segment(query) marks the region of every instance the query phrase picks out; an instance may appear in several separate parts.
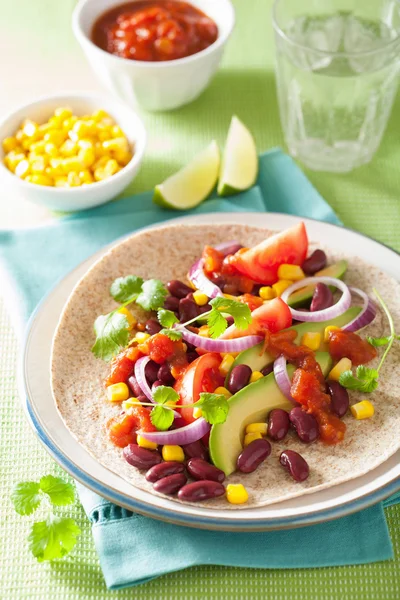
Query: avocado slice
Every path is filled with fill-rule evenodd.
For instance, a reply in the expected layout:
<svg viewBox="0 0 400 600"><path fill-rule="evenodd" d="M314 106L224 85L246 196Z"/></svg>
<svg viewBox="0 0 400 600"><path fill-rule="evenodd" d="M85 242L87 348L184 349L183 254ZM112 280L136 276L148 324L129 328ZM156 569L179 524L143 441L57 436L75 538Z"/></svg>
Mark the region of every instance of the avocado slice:
<svg viewBox="0 0 400 600"><path fill-rule="evenodd" d="M275 380L274 374L271 373L265 377L247 386L228 399L229 411L225 423L212 426L209 442L209 449L212 462L228 476L235 471L237 458L242 450L245 427L249 424L255 422L265 422L269 413L272 409L279 408L290 411L293 405L281 392ZM328 352L317 352L316 357L326 377L332 366L332 360ZM290 378L295 370L294 365L288 365L288 371Z"/></svg>
<svg viewBox="0 0 400 600"><path fill-rule="evenodd" d="M311 284L294 292L290 296L287 302L292 308L301 307L311 301L315 287L315 285ZM321 270L314 275L317 276L327 276L342 279L348 267L348 262L344 259ZM331 289L334 290L333 286Z"/></svg>
<svg viewBox="0 0 400 600"><path fill-rule="evenodd" d="M312 323L308 322L304 322L288 328L297 331L298 334L295 343L300 343L302 336L308 332L319 332L322 336L326 326L334 326L341 327L353 320L361 312L362 308L358 306L353 306L341 315L331 320ZM236 366L242 364L246 364L254 371L260 371L266 366L273 362L274 357L267 352L262 352L263 346L262 342L240 353L235 360L227 376L226 383L232 369ZM327 351L327 344L321 343L320 351Z"/></svg>

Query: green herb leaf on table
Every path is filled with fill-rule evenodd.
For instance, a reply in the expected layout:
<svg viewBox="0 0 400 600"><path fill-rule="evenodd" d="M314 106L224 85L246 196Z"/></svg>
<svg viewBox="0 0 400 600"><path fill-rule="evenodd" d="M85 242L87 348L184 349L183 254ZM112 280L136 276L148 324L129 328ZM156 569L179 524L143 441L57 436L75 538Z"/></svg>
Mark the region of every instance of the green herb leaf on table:
<svg viewBox="0 0 400 600"><path fill-rule="evenodd" d="M71 551L74 546L81 531L73 519L57 517L50 515L48 519L44 521L40 521L33 524L28 538L29 546L32 553L37 559L40 562L62 558Z"/></svg>
<svg viewBox="0 0 400 600"><path fill-rule="evenodd" d="M58 506L71 504L75 498L74 488L72 484L66 482L62 479L52 475L48 475L41 478L39 485L41 490L48 495L53 505Z"/></svg>
<svg viewBox="0 0 400 600"><path fill-rule="evenodd" d="M41 500L40 487L38 482L21 482L15 486L11 495L11 499L13 503L16 512L23 516L32 514L37 509L40 504Z"/></svg>
<svg viewBox="0 0 400 600"><path fill-rule="evenodd" d="M129 325L128 320L124 314L114 311L106 315L100 315L96 320L94 324L94 328L96 335L96 341L92 348L92 351L96 357L108 362L123 348L127 345L129 337L129 333L128 329Z"/></svg>
<svg viewBox="0 0 400 600"><path fill-rule="evenodd" d="M155 390L153 394L153 398L156 403L162 405L168 402L172 402L176 403L179 399L179 395L172 387L160 385Z"/></svg>
<svg viewBox="0 0 400 600"><path fill-rule="evenodd" d="M368 343L375 347L378 347L385 346L390 342L391 338L391 336L382 337L380 338L375 338L367 335L367 339Z"/></svg>
<svg viewBox="0 0 400 600"><path fill-rule="evenodd" d="M161 431L167 431L172 424L174 420L174 414L172 410L163 405L159 404L152 409L150 415L150 419L152 423L157 429Z"/></svg>
<svg viewBox="0 0 400 600"><path fill-rule="evenodd" d="M127 275L129 276L117 278L112 284L110 290L110 294L117 302L122 303L132 302L136 300L138 295L141 293L144 281L142 278L132 275Z"/></svg>
<svg viewBox="0 0 400 600"><path fill-rule="evenodd" d="M168 337L173 341L178 341L182 339L182 332L176 329L163 329L158 333L160 333L167 336Z"/></svg>
<svg viewBox="0 0 400 600"><path fill-rule="evenodd" d="M360 367L357 368L356 376L354 376L351 370L345 371L340 375L339 382L345 388L366 393L369 393L375 390L378 386L378 377L379 375L375 369L368 369L364 366L362 364L363 370L359 371Z"/></svg>
<svg viewBox="0 0 400 600"><path fill-rule="evenodd" d="M250 310L247 304L223 297L217 297L210 301L212 308L208 315L207 323L210 329L210 335L212 338L216 338L223 334L228 325L225 317L220 313L225 313L233 317L235 326L239 329L247 329L250 324L252 319Z"/></svg>
<svg viewBox="0 0 400 600"><path fill-rule="evenodd" d="M168 292L161 281L156 279L151 279L144 282L142 286L142 290L136 299L136 303L140 305L144 310L149 311L155 311L159 309L163 306L165 299L168 294Z"/></svg>
<svg viewBox="0 0 400 600"><path fill-rule="evenodd" d="M161 325L165 328L171 328L174 324L179 322L179 321L174 312L164 309L159 309L157 313L157 318Z"/></svg>
<svg viewBox="0 0 400 600"><path fill-rule="evenodd" d="M203 418L212 425L225 422L229 409L229 405L225 396L221 394L207 393L204 392L200 394L199 400L193 405L201 408Z"/></svg>

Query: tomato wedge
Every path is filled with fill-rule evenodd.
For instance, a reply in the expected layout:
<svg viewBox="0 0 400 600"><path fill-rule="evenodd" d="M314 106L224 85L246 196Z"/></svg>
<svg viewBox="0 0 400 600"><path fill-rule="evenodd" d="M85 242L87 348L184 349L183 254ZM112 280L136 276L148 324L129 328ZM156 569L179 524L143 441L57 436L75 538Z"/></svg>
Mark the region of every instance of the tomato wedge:
<svg viewBox="0 0 400 600"><path fill-rule="evenodd" d="M267 330L273 334L292 325L292 316L288 305L279 298L276 298L269 301L252 311L252 321L250 325L246 330L242 329L238 329L233 325L229 326L220 339L232 339L250 335L261 335Z"/></svg>
<svg viewBox="0 0 400 600"><path fill-rule="evenodd" d="M240 273L258 283L270 285L276 282L278 278L277 273L278 269L281 264L289 264L302 265L307 255L308 247L308 239L304 223L302 222L295 226L269 238L252 248L245 250L239 250L230 260L230 264Z"/></svg>
<svg viewBox="0 0 400 600"><path fill-rule="evenodd" d="M180 397L180 404L192 404L198 400L201 392L213 392L219 386L223 385L223 377L219 372L219 366L222 360L220 354L214 352L205 354L201 356L191 363L179 379L175 383L174 388ZM193 416L193 406L179 409L183 418L188 424L196 420Z"/></svg>

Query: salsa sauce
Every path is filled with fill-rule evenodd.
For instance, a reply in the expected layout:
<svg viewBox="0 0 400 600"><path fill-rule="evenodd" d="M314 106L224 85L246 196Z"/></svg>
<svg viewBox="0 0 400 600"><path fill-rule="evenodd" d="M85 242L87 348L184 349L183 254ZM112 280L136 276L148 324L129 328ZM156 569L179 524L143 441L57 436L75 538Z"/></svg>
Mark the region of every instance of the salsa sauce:
<svg viewBox="0 0 400 600"><path fill-rule="evenodd" d="M204 13L188 3L175 0L147 0L124 3L105 12L97 20L92 28L91 39L100 48L110 53L123 58L142 61L168 61L186 57L199 52L214 43L218 36L218 28L214 21Z"/></svg>

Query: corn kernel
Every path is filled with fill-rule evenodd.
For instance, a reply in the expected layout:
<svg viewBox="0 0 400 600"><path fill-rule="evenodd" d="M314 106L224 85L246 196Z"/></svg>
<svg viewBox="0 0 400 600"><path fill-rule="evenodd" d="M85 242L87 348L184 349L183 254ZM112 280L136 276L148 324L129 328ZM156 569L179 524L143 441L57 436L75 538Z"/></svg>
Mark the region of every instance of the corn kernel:
<svg viewBox="0 0 400 600"><path fill-rule="evenodd" d="M227 375L231 368L235 360L235 358L230 354L226 354L223 358L223 359L219 367L219 371L222 376L223 376Z"/></svg>
<svg viewBox="0 0 400 600"><path fill-rule="evenodd" d="M198 418L202 417L202 409L199 407L194 407L193 410L193 418L198 419Z"/></svg>
<svg viewBox="0 0 400 600"><path fill-rule="evenodd" d="M110 140L111 136L111 132L109 128L105 128L101 129L98 127L97 135L97 139L101 142L103 143L104 142Z"/></svg>
<svg viewBox="0 0 400 600"><path fill-rule="evenodd" d="M228 484L226 487L226 497L229 503L234 504L242 504L246 503L249 497L246 488L241 484Z"/></svg>
<svg viewBox="0 0 400 600"><path fill-rule="evenodd" d="M3 140L2 144L4 152L8 153L9 152L16 149L19 144L18 145L18 140L14 137L8 137Z"/></svg>
<svg viewBox="0 0 400 600"><path fill-rule="evenodd" d="M63 166L64 159L58 158L51 158L50 161L50 168L51 166L53 176L62 175L64 175L64 171Z"/></svg>
<svg viewBox="0 0 400 600"><path fill-rule="evenodd" d="M351 370L352 366L352 363L350 359L346 358L343 358L339 360L339 361L333 368L330 372L328 376L328 379L333 379L331 380L339 381L340 375L344 372L348 370Z"/></svg>
<svg viewBox="0 0 400 600"><path fill-rule="evenodd" d="M374 414L374 407L372 403L367 400L363 400L351 406L350 409L353 416L358 420L362 419L371 418Z"/></svg>
<svg viewBox="0 0 400 600"><path fill-rule="evenodd" d="M44 123L46 124L39 125L38 129L38 133L39 137L44 137L44 135L53 129L51 125L48 123Z"/></svg>
<svg viewBox="0 0 400 600"><path fill-rule="evenodd" d="M321 342L321 334L318 332L306 332L302 337L302 342L301 340L302 345L303 345L309 348L314 351L316 351L319 349Z"/></svg>
<svg viewBox="0 0 400 600"><path fill-rule="evenodd" d="M58 116L53 116L49 118L48 122L49 126L53 129L60 129L62 126L62 119Z"/></svg>
<svg viewBox="0 0 400 600"><path fill-rule="evenodd" d="M214 393L220 395L224 395L226 399L229 399L232 395L229 391L228 389L223 386L218 386L214 391Z"/></svg>
<svg viewBox="0 0 400 600"><path fill-rule="evenodd" d="M92 166L95 161L95 154L93 148L83 148L79 150L78 155L79 160L81 161L84 166L84 167L88 167Z"/></svg>
<svg viewBox="0 0 400 600"><path fill-rule="evenodd" d="M71 156L73 157L69 157L62 159L62 163L61 163L65 174L67 174L72 171L81 171L84 166L79 158L75 156Z"/></svg>
<svg viewBox="0 0 400 600"><path fill-rule="evenodd" d="M44 150L46 154L52 158L58 157L59 155L59 151L57 147L54 143L50 142L46 143L45 142Z"/></svg>
<svg viewBox="0 0 400 600"><path fill-rule="evenodd" d="M297 265L289 264L281 264L278 269L278 278L285 280L298 281L304 279L305 275L301 267Z"/></svg>
<svg viewBox="0 0 400 600"><path fill-rule="evenodd" d="M267 436L268 426L266 422L256 422L250 424L246 426L245 432L246 434L255 433L259 433L263 436Z"/></svg>
<svg viewBox="0 0 400 600"><path fill-rule="evenodd" d="M33 121L26 119L23 124L22 127L22 131L24 135L30 138L36 138L36 137L38 133L38 124Z"/></svg>
<svg viewBox="0 0 400 600"><path fill-rule="evenodd" d="M223 296L228 299L237 301L237 297L230 294L225 294L224 292Z"/></svg>
<svg viewBox="0 0 400 600"><path fill-rule="evenodd" d="M330 333L334 331L338 331L342 329L336 326L327 326L324 331L324 342L329 342L330 337Z"/></svg>
<svg viewBox="0 0 400 600"><path fill-rule="evenodd" d="M85 169L79 172L79 177L83 185L84 184L89 184L94 182L94 179L89 169Z"/></svg>
<svg viewBox="0 0 400 600"><path fill-rule="evenodd" d="M23 178L27 176L29 172L30 168L30 163L26 160L22 160L15 168L15 172L14 170L15 175L21 178Z"/></svg>
<svg viewBox="0 0 400 600"><path fill-rule="evenodd" d="M95 142L94 147L96 160L104 157L107 156L108 159L108 151L104 149L101 142ZM97 167L97 162L96 165Z"/></svg>
<svg viewBox="0 0 400 600"><path fill-rule="evenodd" d="M280 297L285 290L294 283L292 282L294 281L281 279L280 280L272 285L272 287L277 297Z"/></svg>
<svg viewBox="0 0 400 600"><path fill-rule="evenodd" d="M259 432L252 432L250 433L246 433L244 439L244 447L248 446L250 443L258 439L261 439L262 437L261 433Z"/></svg>
<svg viewBox="0 0 400 600"><path fill-rule="evenodd" d="M31 174L33 175L28 175L25 180L35 184L47 186L53 186L53 182L52 178L47 175L43 174Z"/></svg>
<svg viewBox="0 0 400 600"><path fill-rule="evenodd" d="M59 150L60 154L65 157L71 157L76 156L78 148L76 143L69 139L68 139L60 146Z"/></svg>
<svg viewBox="0 0 400 600"><path fill-rule="evenodd" d="M115 159L112 159L108 160L104 167L104 172L106 175L106 177L110 177L116 173L120 170L120 168L116 160ZM94 153L93 155L93 163L94 161Z"/></svg>
<svg viewBox="0 0 400 600"><path fill-rule="evenodd" d="M64 107L59 107L54 111L54 115L59 118L63 121L68 118L72 117L72 113L71 109Z"/></svg>
<svg viewBox="0 0 400 600"><path fill-rule="evenodd" d="M125 382L121 382L108 386L106 390L107 398L110 402L118 402L126 400L129 398L129 389Z"/></svg>
<svg viewBox="0 0 400 600"><path fill-rule="evenodd" d="M249 383L253 383L264 377L264 375L259 371L253 371L250 377L249 382Z"/></svg>
<svg viewBox="0 0 400 600"><path fill-rule="evenodd" d="M103 120L105 118L110 118L107 112L102 109L98 109L100 110L95 111L91 116L94 120L99 122Z"/></svg>
<svg viewBox="0 0 400 600"><path fill-rule="evenodd" d="M81 149L90 149L94 150L94 144L92 140L88 139L81 139L76 142L77 146Z"/></svg>
<svg viewBox="0 0 400 600"><path fill-rule="evenodd" d="M73 126L71 131L69 132L69 136L71 140L76 142L78 139L82 139L88 135L90 135L91 129L87 122L83 122L82 118L77 120Z"/></svg>
<svg viewBox="0 0 400 600"><path fill-rule="evenodd" d="M66 187L68 186L68 182L67 177L55 177L54 180L54 186L57 187Z"/></svg>
<svg viewBox="0 0 400 600"><path fill-rule="evenodd" d="M228 355L234 357L232 358L236 358L240 353L241 352L237 352L223 353L221 352L220 354L222 358L223 358Z"/></svg>
<svg viewBox="0 0 400 600"><path fill-rule="evenodd" d="M274 290L271 286L264 286L260 288L259 292L259 296L264 300L270 300L276 297L276 294Z"/></svg>
<svg viewBox="0 0 400 600"><path fill-rule="evenodd" d="M128 329L129 331L133 329L136 325L137 324L137 320L132 314L126 307L122 307L117 311L122 314L127 318L128 324Z"/></svg>
<svg viewBox="0 0 400 600"><path fill-rule="evenodd" d="M58 147L62 145L66 138L66 136L64 132L59 130L52 130L44 134L44 140L45 142L49 142L53 144Z"/></svg>
<svg viewBox="0 0 400 600"><path fill-rule="evenodd" d="M78 187L81 185L81 181L78 174L76 172L72 171L70 171L67 175L67 183L69 187Z"/></svg>
<svg viewBox="0 0 400 600"><path fill-rule="evenodd" d="M67 133L72 129L73 125L77 122L78 118L76 116L72 116L67 118L62 122L62 129Z"/></svg>
<svg viewBox="0 0 400 600"><path fill-rule="evenodd" d="M107 178L107 176L104 171L104 169L103 167L99 167L94 170L94 177L95 181L101 181Z"/></svg>
<svg viewBox="0 0 400 600"><path fill-rule="evenodd" d="M44 153L46 144L42 139L41 141L33 142L30 147L30 150L36 154L36 155L40 155Z"/></svg>
<svg viewBox="0 0 400 600"><path fill-rule="evenodd" d="M126 411L131 410L129 409L134 408L141 404L139 400L135 397L131 397L121 403L123 404L121 405L123 410Z"/></svg>
<svg viewBox="0 0 400 600"><path fill-rule="evenodd" d="M104 155L97 159L93 166L94 169L101 168L108 162L109 158L109 156L108 155Z"/></svg>
<svg viewBox="0 0 400 600"><path fill-rule="evenodd" d="M15 170L18 164L22 161L26 159L25 154L23 153L17 153L14 151L10 151L7 155L4 160L4 161L6 165L10 171L15 172Z"/></svg>
<svg viewBox="0 0 400 600"><path fill-rule="evenodd" d="M43 156L38 156L33 160L31 159L29 160L31 172L40 174L45 172L45 170L48 164L47 159L47 157Z"/></svg>
<svg viewBox="0 0 400 600"><path fill-rule="evenodd" d="M151 337L149 333L143 332L138 332L135 337L135 338L138 343L142 343L144 342Z"/></svg>
<svg viewBox="0 0 400 600"><path fill-rule="evenodd" d="M125 135L121 128L117 125L113 125L112 127L111 125L111 135L115 138L121 137L125 137Z"/></svg>
<svg viewBox="0 0 400 600"><path fill-rule="evenodd" d="M129 151L129 145L127 139L124 137L119 137L103 141L103 148L107 150L109 150L127 152Z"/></svg>
<svg viewBox="0 0 400 600"><path fill-rule="evenodd" d="M198 306L204 306L208 301L208 296L202 292L198 290L193 293L193 298L195 302Z"/></svg>
<svg viewBox="0 0 400 600"><path fill-rule="evenodd" d="M184 462L185 456L183 450L180 446L176 445L164 445L162 449L162 456L165 461L171 461Z"/></svg>
<svg viewBox="0 0 400 600"><path fill-rule="evenodd" d="M204 325L199 328L198 335L200 335L202 337L208 338L209 336L209 327L206 325Z"/></svg>
<svg viewBox="0 0 400 600"><path fill-rule="evenodd" d="M114 157L118 162L121 166L125 166L129 163L132 158L133 155L129 152L119 151L115 151L114 153Z"/></svg>
<svg viewBox="0 0 400 600"><path fill-rule="evenodd" d="M139 434L136 439L138 446L152 450L156 450L158 446L158 444L154 442L148 440Z"/></svg>

